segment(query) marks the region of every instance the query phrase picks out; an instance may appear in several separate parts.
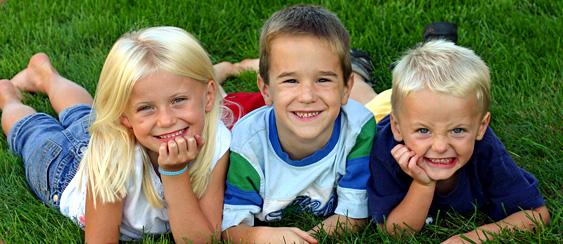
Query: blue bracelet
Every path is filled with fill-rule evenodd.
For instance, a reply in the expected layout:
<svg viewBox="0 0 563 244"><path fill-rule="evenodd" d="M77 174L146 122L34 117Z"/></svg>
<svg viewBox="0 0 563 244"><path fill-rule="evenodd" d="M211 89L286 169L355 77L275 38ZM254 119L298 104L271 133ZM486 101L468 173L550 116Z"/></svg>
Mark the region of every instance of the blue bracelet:
<svg viewBox="0 0 563 244"><path fill-rule="evenodd" d="M183 173L188 169L188 165L186 165L186 167L178 171L165 171L158 167L158 172L162 175L171 176L175 176L179 175Z"/></svg>

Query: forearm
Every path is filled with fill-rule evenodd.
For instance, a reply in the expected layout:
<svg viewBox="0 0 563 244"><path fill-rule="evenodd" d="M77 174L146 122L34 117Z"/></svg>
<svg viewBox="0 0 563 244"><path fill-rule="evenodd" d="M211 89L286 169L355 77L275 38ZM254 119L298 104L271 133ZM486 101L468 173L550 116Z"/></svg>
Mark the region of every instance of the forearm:
<svg viewBox="0 0 563 244"><path fill-rule="evenodd" d="M317 240L312 237L306 232L298 228L292 227L253 227L243 223L242 223L237 226L232 227L223 232L222 236L224 240L228 240L233 243L318 243Z"/></svg>
<svg viewBox="0 0 563 244"><path fill-rule="evenodd" d="M222 233L222 239L227 240L233 243L259 243L265 240L273 240L274 236L270 234L270 230L275 227L257 226L250 226L244 223L240 223L239 225L231 227Z"/></svg>
<svg viewBox="0 0 563 244"><path fill-rule="evenodd" d="M337 214L335 214L324 220L324 221L307 232L312 233L317 232L323 228L326 233L330 234L334 233L335 229L342 233L342 230L356 232L361 230L367 223L367 218L356 219Z"/></svg>
<svg viewBox="0 0 563 244"><path fill-rule="evenodd" d="M435 188L435 181L429 185L420 184L416 181L413 181L404 199L391 211L386 220L386 225L385 227L388 233L395 234L395 225L399 230L409 232L420 231L424 225L433 199Z"/></svg>
<svg viewBox="0 0 563 244"><path fill-rule="evenodd" d="M164 191L171 230L175 240L178 243L184 243L184 239L188 239L193 243L202 243L209 242L211 237L218 239L219 230L214 227L205 215L200 207L197 199L193 192L189 177L189 172L184 173L176 176L169 176L161 175Z"/></svg>
<svg viewBox="0 0 563 244"><path fill-rule="evenodd" d="M475 242L480 243L482 240L493 239L495 238L490 234L498 234L501 229L507 228L512 229L517 228L521 230L529 231L534 229L534 228L538 227L536 223L547 225L550 223L549 217L549 213L546 207L542 206L533 210L520 211L510 215L504 219L497 222L484 225L479 227L472 231L466 233L462 235L470 239Z"/></svg>

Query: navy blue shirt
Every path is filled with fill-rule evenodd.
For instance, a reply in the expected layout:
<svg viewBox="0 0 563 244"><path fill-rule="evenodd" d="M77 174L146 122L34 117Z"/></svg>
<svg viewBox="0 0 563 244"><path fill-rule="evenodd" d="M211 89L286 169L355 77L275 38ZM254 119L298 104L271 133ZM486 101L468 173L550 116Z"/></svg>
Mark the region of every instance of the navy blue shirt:
<svg viewBox="0 0 563 244"><path fill-rule="evenodd" d="M429 212L430 215L435 215L438 210L463 212L472 211L477 207L496 221L500 220L522 209L527 210L533 209L546 205L538 188L538 182L534 176L517 166L506 150L504 146L489 127L487 129L483 139L476 142L474 151L472 156L465 166L459 169L459 177L456 187L447 195L442 195L435 193ZM371 176L367 185L370 213L375 223L383 223L384 219L404 198L413 179L403 171L390 153L392 148L399 144L394 138L391 129L389 115L379 122L377 126L377 134L374 140L371 156L370 165Z"/></svg>

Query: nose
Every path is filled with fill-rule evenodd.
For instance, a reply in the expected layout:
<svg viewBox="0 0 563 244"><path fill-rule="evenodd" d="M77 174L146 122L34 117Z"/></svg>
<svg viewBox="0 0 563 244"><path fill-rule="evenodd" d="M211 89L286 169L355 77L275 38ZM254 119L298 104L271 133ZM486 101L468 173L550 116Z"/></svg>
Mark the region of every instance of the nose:
<svg viewBox="0 0 563 244"><path fill-rule="evenodd" d="M164 128L169 127L175 124L176 122L176 117L173 112L168 108L163 108L165 109L160 109L157 120L157 125L158 127L162 127Z"/></svg>
<svg viewBox="0 0 563 244"><path fill-rule="evenodd" d="M316 101L317 97L316 91L315 88L314 83L310 82L303 82L300 88L298 101L302 103L312 103Z"/></svg>
<svg viewBox="0 0 563 244"><path fill-rule="evenodd" d="M443 153L447 151L448 147L448 141L446 137L442 136L436 136L433 143L432 148L433 151L439 153Z"/></svg>

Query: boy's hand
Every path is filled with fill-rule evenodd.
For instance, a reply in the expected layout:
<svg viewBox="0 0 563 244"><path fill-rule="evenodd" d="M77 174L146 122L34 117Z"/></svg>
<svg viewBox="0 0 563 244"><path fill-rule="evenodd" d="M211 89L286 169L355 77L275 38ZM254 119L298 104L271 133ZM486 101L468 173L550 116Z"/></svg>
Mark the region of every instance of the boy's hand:
<svg viewBox="0 0 563 244"><path fill-rule="evenodd" d="M269 231L262 231L260 237L256 239L252 240L252 242L257 243L295 243L302 244L300 243L307 244L305 243L315 244L319 242L306 232L298 228L292 227L272 227L267 229Z"/></svg>
<svg viewBox="0 0 563 244"><path fill-rule="evenodd" d="M419 164L422 160L419 155L416 155L416 153L408 148L407 146L402 144L397 144L391 151L392 156L394 157L403 171L410 176L416 181L424 185L428 185L434 182L427 174L424 169L419 166Z"/></svg>
<svg viewBox="0 0 563 244"><path fill-rule="evenodd" d="M461 233L460 235L456 235L451 237L442 243L443 244L450 244L469 243L481 243L481 240L480 242L479 238L474 231L471 232L463 234L465 237L471 239L472 241L467 240L461 237Z"/></svg>
<svg viewBox="0 0 563 244"><path fill-rule="evenodd" d="M160 168L165 171L178 171L183 169L190 162L195 159L205 142L205 140L200 135L196 135L192 137L185 137L179 136L174 139L162 144L159 149L159 153L158 162Z"/></svg>

